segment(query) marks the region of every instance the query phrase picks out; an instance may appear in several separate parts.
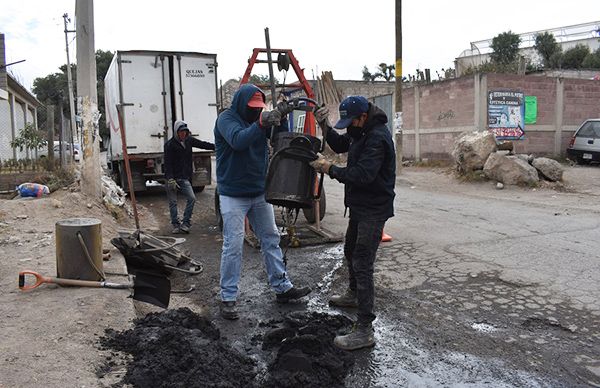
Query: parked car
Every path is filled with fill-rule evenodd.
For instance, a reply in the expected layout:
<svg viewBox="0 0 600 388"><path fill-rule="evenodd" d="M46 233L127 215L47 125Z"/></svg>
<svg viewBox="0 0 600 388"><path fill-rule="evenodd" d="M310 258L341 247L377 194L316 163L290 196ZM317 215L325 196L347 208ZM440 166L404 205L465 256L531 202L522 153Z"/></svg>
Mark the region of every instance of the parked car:
<svg viewBox="0 0 600 388"><path fill-rule="evenodd" d="M588 163L593 161L600 162L600 118L596 119L588 119L579 127L572 137L567 149L567 154L568 158L580 164Z"/></svg>

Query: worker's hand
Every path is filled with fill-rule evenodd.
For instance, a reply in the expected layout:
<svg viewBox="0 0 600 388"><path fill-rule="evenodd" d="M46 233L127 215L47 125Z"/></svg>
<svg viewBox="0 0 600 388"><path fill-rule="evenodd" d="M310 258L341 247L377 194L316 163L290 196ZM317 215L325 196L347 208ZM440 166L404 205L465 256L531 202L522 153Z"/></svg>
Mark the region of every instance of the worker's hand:
<svg viewBox="0 0 600 388"><path fill-rule="evenodd" d="M332 127L329 121L329 109L324 106L316 110L315 114L315 118L317 122L322 129L330 128Z"/></svg>
<svg viewBox="0 0 600 388"><path fill-rule="evenodd" d="M167 180L167 185L169 189L174 191L181 187L179 185L174 178L172 178Z"/></svg>
<svg viewBox="0 0 600 388"><path fill-rule="evenodd" d="M313 161L309 162L309 163L317 172L329 174L330 167L332 166L332 162L331 162L319 154L317 159Z"/></svg>
<svg viewBox="0 0 600 388"><path fill-rule="evenodd" d="M278 103L276 107L276 110L280 112L282 117L284 117L288 114L294 110L293 106L288 104L287 101L282 101Z"/></svg>
<svg viewBox="0 0 600 388"><path fill-rule="evenodd" d="M273 126L279 126L282 118L282 114L277 109L270 111L264 111L260 113L259 123L260 127L265 128L269 128Z"/></svg>

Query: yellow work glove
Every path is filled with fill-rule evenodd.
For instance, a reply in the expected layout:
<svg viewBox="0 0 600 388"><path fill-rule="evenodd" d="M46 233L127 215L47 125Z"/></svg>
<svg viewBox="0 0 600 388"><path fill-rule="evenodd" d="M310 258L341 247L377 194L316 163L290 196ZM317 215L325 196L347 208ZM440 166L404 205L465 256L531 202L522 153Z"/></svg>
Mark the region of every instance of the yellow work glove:
<svg viewBox="0 0 600 388"><path fill-rule="evenodd" d="M174 178L170 178L172 179L168 179L167 184L168 188L171 190L176 190L181 187L179 185Z"/></svg>
<svg viewBox="0 0 600 388"><path fill-rule="evenodd" d="M331 126L328 116L329 116L329 109L325 106L320 108L315 111L315 118L317 122L322 129L330 128Z"/></svg>
<svg viewBox="0 0 600 388"><path fill-rule="evenodd" d="M319 154L317 159L313 161L309 162L309 163L317 172L322 173L329 174L329 170L332 165L332 163L321 155Z"/></svg>

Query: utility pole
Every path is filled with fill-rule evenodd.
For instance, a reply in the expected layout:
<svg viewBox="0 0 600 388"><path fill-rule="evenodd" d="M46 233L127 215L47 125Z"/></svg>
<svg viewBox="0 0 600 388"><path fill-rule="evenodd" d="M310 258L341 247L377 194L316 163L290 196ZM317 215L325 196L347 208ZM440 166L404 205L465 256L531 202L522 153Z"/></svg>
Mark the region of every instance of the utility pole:
<svg viewBox="0 0 600 388"><path fill-rule="evenodd" d="M77 85L78 109L82 120L83 150L82 183L82 191L86 194L96 198L101 198L101 171L99 155L99 133L98 129L99 113L97 106L97 78L95 57L94 32L93 0L76 0L76 8L77 54Z"/></svg>
<svg viewBox="0 0 600 388"><path fill-rule="evenodd" d="M67 23L71 21L67 13L63 14L64 24L65 41L66 47L67 69L68 93L69 107L70 111L71 139L68 140L72 148L72 135L74 131L76 131L75 111L74 100L74 93L72 77L71 65L70 60L68 38L68 33L76 31L67 29Z"/></svg>
<svg viewBox="0 0 600 388"><path fill-rule="evenodd" d="M395 0L395 33L396 37L395 42L396 55L395 76L395 107L394 130L396 138L396 168L397 172L400 172L402 168L402 148L403 144L402 133L402 33L401 0Z"/></svg>

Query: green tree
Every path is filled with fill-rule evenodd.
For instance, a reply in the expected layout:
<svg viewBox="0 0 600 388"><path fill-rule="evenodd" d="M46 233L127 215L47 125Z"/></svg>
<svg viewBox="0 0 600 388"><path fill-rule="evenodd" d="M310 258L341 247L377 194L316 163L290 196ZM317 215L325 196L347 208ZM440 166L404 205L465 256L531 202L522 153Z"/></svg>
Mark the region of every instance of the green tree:
<svg viewBox="0 0 600 388"><path fill-rule="evenodd" d="M380 63L375 73L370 72L366 65L363 67L362 74L362 79L366 81L373 81L380 78L389 81L395 80L395 65L389 65L385 63Z"/></svg>
<svg viewBox="0 0 600 388"><path fill-rule="evenodd" d="M590 53L589 47L581 44L577 44L576 46L572 48L565 51L563 55L562 62L562 68L567 69L577 69L581 68L584 60Z"/></svg>
<svg viewBox="0 0 600 388"><path fill-rule="evenodd" d="M503 65L507 65L515 62L518 57L519 49L519 45L521 41L520 36L509 31L498 35L492 39L491 47L493 51L490 55L492 62Z"/></svg>
<svg viewBox="0 0 600 388"><path fill-rule="evenodd" d="M598 48L595 52L588 54L585 58L582 63L582 67L586 69L600 69L600 48Z"/></svg>
<svg viewBox="0 0 600 388"><path fill-rule="evenodd" d="M59 67L60 72L34 79L32 91L38 99L45 104L62 105L64 114L68 114L69 109L67 73L67 65L65 64ZM98 109L101 113L99 129L101 136L109 136L107 128L106 130L105 117L104 88L104 79L114 55L114 53L109 51L97 50L95 55L96 59L97 81ZM41 115L38 119L41 128L44 126L46 119L44 110L38 110ZM72 63L71 68L72 75L76 75L76 65ZM76 89L76 77L73 77L73 84L74 92ZM56 115L57 123L60 119L60 115Z"/></svg>
<svg viewBox="0 0 600 388"><path fill-rule="evenodd" d="M24 128L19 130L19 135L14 139L10 143L11 147L15 148L19 148L20 152L24 149L32 151L37 150L47 144L46 135L45 131L40 130L36 130L33 124L27 123Z"/></svg>
<svg viewBox="0 0 600 388"><path fill-rule="evenodd" d="M535 49L542 59L543 66L546 68L552 68L552 63L551 59L556 53L560 53L562 51L560 45L556 41L554 35L548 32L543 33L535 35L535 42L534 47Z"/></svg>

